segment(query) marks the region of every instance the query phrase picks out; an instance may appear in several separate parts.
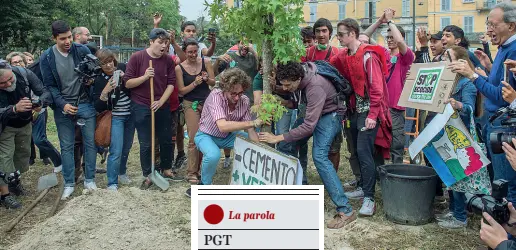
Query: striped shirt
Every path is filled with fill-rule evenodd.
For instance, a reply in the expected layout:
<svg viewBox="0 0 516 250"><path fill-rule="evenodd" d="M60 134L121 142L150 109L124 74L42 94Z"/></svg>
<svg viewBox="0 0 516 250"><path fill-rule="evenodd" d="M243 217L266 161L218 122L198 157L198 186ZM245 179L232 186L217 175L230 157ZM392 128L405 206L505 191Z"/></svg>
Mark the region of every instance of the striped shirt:
<svg viewBox="0 0 516 250"><path fill-rule="evenodd" d="M228 102L224 95L224 92L220 89L214 89L207 98L204 104L203 111L201 115L200 122L199 131L216 137L223 138L227 137L229 133L224 133L220 131L216 123L216 121L223 119L227 121L250 121L252 120L250 112L250 99L243 94L236 105L235 110L231 111L229 107Z"/></svg>
<svg viewBox="0 0 516 250"><path fill-rule="evenodd" d="M120 91L120 96L116 104L113 108L112 111L112 115L117 116L126 116L130 115L130 109L131 101L129 97L121 90ZM116 91L112 91L111 93L112 93L110 97L112 100L116 99ZM107 80L109 80L112 76L102 73L102 76ZM116 88L120 88L120 85Z"/></svg>

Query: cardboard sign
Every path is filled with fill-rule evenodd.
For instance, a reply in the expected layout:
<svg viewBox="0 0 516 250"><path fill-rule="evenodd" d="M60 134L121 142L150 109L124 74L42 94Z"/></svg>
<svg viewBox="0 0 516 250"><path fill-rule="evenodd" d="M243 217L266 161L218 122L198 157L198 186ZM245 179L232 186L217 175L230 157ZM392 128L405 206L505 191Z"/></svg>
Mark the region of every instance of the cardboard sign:
<svg viewBox="0 0 516 250"><path fill-rule="evenodd" d="M408 107L442 113L444 110L446 105L444 103L449 97L453 91L456 74L451 72L451 70L447 69L446 70L447 62L440 62L436 63L413 64L410 70L410 74L407 78L401 95L399 100L398 105L404 107Z"/></svg>
<svg viewBox="0 0 516 250"><path fill-rule="evenodd" d="M248 140L237 135L234 145L234 157L232 173L230 179L230 185L302 185L302 180L303 172L298 159L284 154L274 149Z"/></svg>

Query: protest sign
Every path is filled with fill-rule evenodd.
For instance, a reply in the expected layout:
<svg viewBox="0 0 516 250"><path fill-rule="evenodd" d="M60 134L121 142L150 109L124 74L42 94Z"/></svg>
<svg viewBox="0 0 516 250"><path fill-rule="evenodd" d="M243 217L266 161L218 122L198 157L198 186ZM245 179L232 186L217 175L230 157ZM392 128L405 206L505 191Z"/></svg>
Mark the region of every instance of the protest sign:
<svg viewBox="0 0 516 250"><path fill-rule="evenodd" d="M409 147L409 154L413 157L422 150L429 161L443 182L449 187L464 180L470 182L472 178L466 179L470 176L485 168L490 162L478 144L472 137L457 112L456 113L448 103L443 114L437 114L421 134L414 141ZM480 190L484 190L488 188L486 183L482 183L485 178L478 176L474 176L475 189Z"/></svg>
<svg viewBox="0 0 516 250"><path fill-rule="evenodd" d="M302 180L303 172L298 159L284 154L272 148L248 140L237 135L234 146L234 157L232 173L230 179L230 185L302 185Z"/></svg>
<svg viewBox="0 0 516 250"><path fill-rule="evenodd" d="M401 95L397 105L404 107L408 107L436 112L443 113L445 106L444 102L448 99L453 89L456 76L457 75L446 68L447 62L439 62L437 63L413 64L410 70L410 74L407 78Z"/></svg>

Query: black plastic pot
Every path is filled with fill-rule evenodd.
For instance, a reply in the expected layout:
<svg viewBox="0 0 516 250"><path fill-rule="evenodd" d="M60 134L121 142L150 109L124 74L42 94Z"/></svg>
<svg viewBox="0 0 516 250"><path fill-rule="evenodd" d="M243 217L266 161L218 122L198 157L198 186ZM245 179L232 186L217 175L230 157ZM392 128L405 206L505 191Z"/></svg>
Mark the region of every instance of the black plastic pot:
<svg viewBox="0 0 516 250"><path fill-rule="evenodd" d="M413 225L420 225L428 223L433 220L433 203L435 196L435 188L438 176L433 168L425 166L409 164L392 164L390 165L383 165L378 167L378 171L380 176L380 183L382 192L383 208L387 219L398 224Z"/></svg>

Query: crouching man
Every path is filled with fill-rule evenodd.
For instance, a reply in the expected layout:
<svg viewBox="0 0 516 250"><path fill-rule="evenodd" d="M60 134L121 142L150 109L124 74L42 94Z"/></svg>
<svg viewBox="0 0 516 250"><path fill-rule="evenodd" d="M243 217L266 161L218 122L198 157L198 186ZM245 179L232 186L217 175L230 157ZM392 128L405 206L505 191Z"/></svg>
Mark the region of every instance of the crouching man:
<svg viewBox="0 0 516 250"><path fill-rule="evenodd" d="M313 134L313 147L312 151L314 164L331 199L337 207L337 215L326 225L330 229L338 229L348 224L356 219L356 216L352 209L344 192L342 184L332 163L328 157L329 150L333 140L342 129L342 122L345 112L345 108L342 102L338 103L334 101L337 94L336 90L332 83L323 76L317 74L317 68L315 64L310 62L303 64L295 62L290 62L284 65L280 64L277 71L277 78L283 86L283 89L290 92L295 92L301 89L302 97L302 103L306 103L306 113L304 121L301 125L287 133L280 135L273 135L269 133L260 133L260 141L275 144L282 141L291 142L300 140Z"/></svg>
<svg viewBox="0 0 516 250"><path fill-rule="evenodd" d="M194 140L197 147L203 154L201 169L201 185L212 185L212 179L214 175L221 156L220 149L233 149L237 133L241 130L247 130L250 139L254 141L258 142L258 136L255 131L255 127L260 127L263 123L260 119L252 120L250 112L250 99L244 95L245 91L251 86L251 78L243 71L237 68L232 68L223 72L220 76L220 89L214 89L207 98L204 105L208 112L203 112L200 119L199 129ZM192 196L190 187L186 192L187 197Z"/></svg>
<svg viewBox="0 0 516 250"><path fill-rule="evenodd" d="M22 173L26 172L29 168L29 161L31 150L32 122L32 110L40 111L43 106L47 106L52 100L49 92L44 88L42 83L36 75L30 71L20 67L12 67L8 65L6 61L0 59L0 112L7 118L2 120L0 138L0 204L9 209L14 209L22 206L11 194L18 195L22 195L24 191L19 178ZM35 95L40 97L41 103L37 103L33 104L31 100L31 90Z"/></svg>

